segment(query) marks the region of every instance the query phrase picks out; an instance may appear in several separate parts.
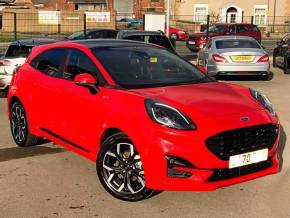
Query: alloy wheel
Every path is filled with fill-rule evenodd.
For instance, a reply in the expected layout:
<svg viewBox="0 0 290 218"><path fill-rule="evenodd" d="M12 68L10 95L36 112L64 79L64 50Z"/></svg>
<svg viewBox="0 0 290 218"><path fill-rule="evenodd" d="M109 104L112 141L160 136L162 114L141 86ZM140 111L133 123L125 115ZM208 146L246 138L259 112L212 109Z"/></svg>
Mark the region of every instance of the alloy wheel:
<svg viewBox="0 0 290 218"><path fill-rule="evenodd" d="M144 172L142 167L142 163L140 157L131 143L118 143L117 145L106 152L103 161L103 173L106 182L111 189L117 192L125 194L136 194L144 190L145 186Z"/></svg>
<svg viewBox="0 0 290 218"><path fill-rule="evenodd" d="M13 136L13 137L17 143L23 143L26 141L27 133L27 124L26 117L24 109L22 105L18 103L14 103L11 109L11 129Z"/></svg>

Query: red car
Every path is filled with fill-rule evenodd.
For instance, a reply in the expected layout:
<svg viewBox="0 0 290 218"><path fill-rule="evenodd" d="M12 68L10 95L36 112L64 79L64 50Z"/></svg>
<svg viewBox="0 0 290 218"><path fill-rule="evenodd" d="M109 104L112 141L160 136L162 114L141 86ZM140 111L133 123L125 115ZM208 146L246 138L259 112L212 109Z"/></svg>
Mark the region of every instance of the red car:
<svg viewBox="0 0 290 218"><path fill-rule="evenodd" d="M35 48L25 64L14 74L8 95L8 115L14 140L19 146L26 147L39 144L44 138L55 142L87 158L96 163L98 176L105 189L116 198L128 201L138 201L149 197L161 190L200 191L212 190L276 173L279 167L279 161L277 152L280 124L269 100L259 92L237 85L213 81L194 66L172 53L156 46L132 41L114 40L85 40L87 41L62 42Z"/></svg>
<svg viewBox="0 0 290 218"><path fill-rule="evenodd" d="M181 40L179 41L186 40L188 39L188 34L184 31L178 28L174 27L169 27L169 38L174 38L176 41ZM143 25L136 28L139 30L144 30L144 26Z"/></svg>
<svg viewBox="0 0 290 218"><path fill-rule="evenodd" d="M255 38L260 44L261 42L261 33L259 29L256 25L248 24L227 24L221 23L219 24L211 25L209 28L209 37L211 37L229 35L249 36ZM186 43L187 46L191 51L196 52L201 48L203 48L207 41L207 33L206 28L203 32L199 33L191 34L188 38L187 42Z"/></svg>

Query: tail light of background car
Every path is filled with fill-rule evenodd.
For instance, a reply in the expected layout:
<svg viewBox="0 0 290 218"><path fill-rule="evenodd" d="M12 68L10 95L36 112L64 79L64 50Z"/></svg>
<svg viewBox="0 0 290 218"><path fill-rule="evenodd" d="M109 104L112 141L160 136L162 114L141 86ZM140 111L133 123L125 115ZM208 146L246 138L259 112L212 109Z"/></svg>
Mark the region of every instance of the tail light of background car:
<svg viewBox="0 0 290 218"><path fill-rule="evenodd" d="M215 62L224 63L228 63L228 62L225 57L222 56L217 54L213 54L212 57Z"/></svg>
<svg viewBox="0 0 290 218"><path fill-rule="evenodd" d="M269 60L269 56L267 55L265 55L261 57L260 58L258 61L258 63L264 62L268 62Z"/></svg>

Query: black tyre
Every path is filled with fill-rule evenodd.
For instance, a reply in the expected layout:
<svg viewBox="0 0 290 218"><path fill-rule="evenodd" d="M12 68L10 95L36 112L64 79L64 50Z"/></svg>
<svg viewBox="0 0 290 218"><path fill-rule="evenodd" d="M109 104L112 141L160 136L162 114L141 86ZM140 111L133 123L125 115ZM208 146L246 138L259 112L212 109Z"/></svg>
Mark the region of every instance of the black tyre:
<svg viewBox="0 0 290 218"><path fill-rule="evenodd" d="M290 66L288 64L287 57L285 57L284 60L284 73L286 74L290 74Z"/></svg>
<svg viewBox="0 0 290 218"><path fill-rule="evenodd" d="M37 145L42 139L42 138L32 135L29 131L29 125L24 107L23 106L20 101L17 101L13 102L10 108L10 126L12 135L15 142L18 146L23 147L27 147Z"/></svg>
<svg viewBox="0 0 290 218"><path fill-rule="evenodd" d="M121 200L128 201L138 201L143 200L152 196L158 193L153 190L147 188L146 186L142 164L141 159L138 153L130 139L122 133L117 133L106 139L103 143L98 156L97 165L97 171L100 181L106 190L108 192L113 196Z"/></svg>

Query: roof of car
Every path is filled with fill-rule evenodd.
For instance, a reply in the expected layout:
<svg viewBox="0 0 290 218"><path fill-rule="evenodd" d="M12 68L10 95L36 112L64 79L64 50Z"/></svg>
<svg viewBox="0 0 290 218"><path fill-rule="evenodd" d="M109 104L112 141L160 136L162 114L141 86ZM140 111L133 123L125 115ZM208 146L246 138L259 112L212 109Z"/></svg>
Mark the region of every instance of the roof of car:
<svg viewBox="0 0 290 218"><path fill-rule="evenodd" d="M144 35L148 36L153 35L157 35L161 36L165 34L164 33L160 31L151 31L135 30L120 30L118 36L119 38L131 36L140 36Z"/></svg>
<svg viewBox="0 0 290 218"><path fill-rule="evenodd" d="M57 42L57 40L51 39L29 39L25 40L18 40L11 43L10 45L20 45L33 46L45 44Z"/></svg>
<svg viewBox="0 0 290 218"><path fill-rule="evenodd" d="M218 36L212 37L212 41L222 40L237 39L244 39L251 40L255 40L253 37L247 36L229 35L225 36Z"/></svg>
<svg viewBox="0 0 290 218"><path fill-rule="evenodd" d="M244 25L253 26L251 25L255 26L256 26L256 25L248 23L214 23L216 24L212 24L212 26L217 25L223 25L227 26L234 25Z"/></svg>
<svg viewBox="0 0 290 218"><path fill-rule="evenodd" d="M95 48L112 47L131 47L135 46L150 47L159 47L154 45L142 42L139 42L130 40L112 39L92 39L88 40L80 40L72 41L70 42L75 43L83 45L89 48Z"/></svg>

